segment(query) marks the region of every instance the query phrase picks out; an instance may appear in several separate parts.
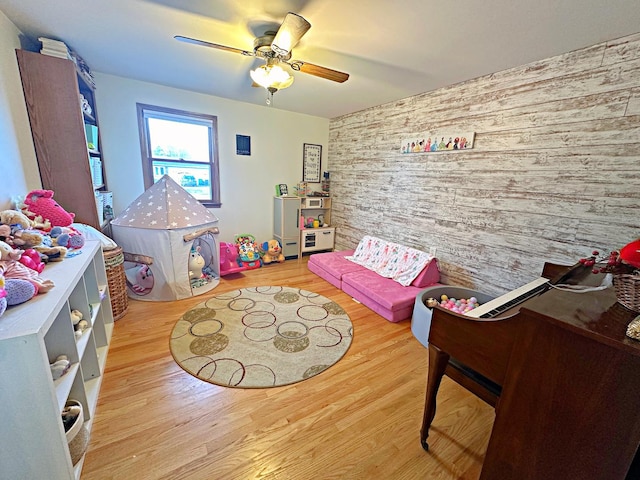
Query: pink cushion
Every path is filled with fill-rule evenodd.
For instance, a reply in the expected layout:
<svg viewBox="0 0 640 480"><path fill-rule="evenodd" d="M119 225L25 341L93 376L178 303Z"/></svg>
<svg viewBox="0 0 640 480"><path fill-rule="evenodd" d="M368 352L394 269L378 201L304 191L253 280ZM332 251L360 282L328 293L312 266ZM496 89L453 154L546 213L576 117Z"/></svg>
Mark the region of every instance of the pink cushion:
<svg viewBox="0 0 640 480"><path fill-rule="evenodd" d="M421 291L421 288L410 286L405 287L396 282L391 279L386 279L373 272L365 269L364 271L348 273L342 276L343 291L346 285L360 292L370 298L378 304L389 310L397 310L408 306L412 306L418 293Z"/></svg>
<svg viewBox="0 0 640 480"><path fill-rule="evenodd" d="M411 286L422 288L438 283L440 279L440 274L439 267L437 263L437 259L434 259L429 262L416 278L412 281Z"/></svg>
<svg viewBox="0 0 640 480"><path fill-rule="evenodd" d="M343 274L355 271L365 270L365 268L354 263L344 258L346 256L352 255L353 250L340 251L312 254L309 258L307 266L310 270L338 288L341 288L341 279Z"/></svg>

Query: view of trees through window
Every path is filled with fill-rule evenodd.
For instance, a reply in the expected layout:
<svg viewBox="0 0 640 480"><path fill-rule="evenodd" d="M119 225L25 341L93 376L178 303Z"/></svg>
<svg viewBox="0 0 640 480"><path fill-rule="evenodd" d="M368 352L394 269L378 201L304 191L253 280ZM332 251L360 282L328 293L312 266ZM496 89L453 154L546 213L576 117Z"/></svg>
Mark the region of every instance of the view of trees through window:
<svg viewBox="0 0 640 480"><path fill-rule="evenodd" d="M206 206L219 206L219 191L217 141L217 118L213 116L197 114L138 104L138 111L146 188L166 174Z"/></svg>

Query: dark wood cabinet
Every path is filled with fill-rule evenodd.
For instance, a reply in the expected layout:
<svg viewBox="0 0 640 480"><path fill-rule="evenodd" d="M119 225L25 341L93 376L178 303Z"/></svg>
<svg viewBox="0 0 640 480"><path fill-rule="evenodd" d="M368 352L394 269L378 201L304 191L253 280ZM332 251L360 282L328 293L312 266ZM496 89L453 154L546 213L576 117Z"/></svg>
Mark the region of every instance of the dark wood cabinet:
<svg viewBox="0 0 640 480"><path fill-rule="evenodd" d="M44 189L53 190L56 201L67 210L75 213L75 221L101 229L102 215L98 210L95 191L105 188L103 165L98 141L94 142L94 149L89 150L85 129L97 132L97 116L93 86L85 80L76 67L75 63L70 60L22 50L16 50L18 63L42 185ZM84 96L91 108L91 114L83 113L80 94Z"/></svg>

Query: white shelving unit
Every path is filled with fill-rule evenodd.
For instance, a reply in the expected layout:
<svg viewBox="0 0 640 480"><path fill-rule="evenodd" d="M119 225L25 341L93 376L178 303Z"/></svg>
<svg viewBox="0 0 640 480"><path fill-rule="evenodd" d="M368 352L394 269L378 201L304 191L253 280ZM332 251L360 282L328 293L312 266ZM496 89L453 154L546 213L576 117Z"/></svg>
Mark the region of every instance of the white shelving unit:
<svg viewBox="0 0 640 480"><path fill-rule="evenodd" d="M22 305L10 307L0 319L0 410L4 413L0 428L2 447L0 451L0 477L14 479L79 479L84 457L73 466L60 413L68 399L73 399L82 403L86 427L90 432L114 324L103 257L99 242L87 241L80 254L48 265L40 276L53 280L55 285L49 292L40 294ZM60 378L54 381L49 366L62 353L71 360L71 368ZM70 311L79 309L90 327L76 341Z"/></svg>

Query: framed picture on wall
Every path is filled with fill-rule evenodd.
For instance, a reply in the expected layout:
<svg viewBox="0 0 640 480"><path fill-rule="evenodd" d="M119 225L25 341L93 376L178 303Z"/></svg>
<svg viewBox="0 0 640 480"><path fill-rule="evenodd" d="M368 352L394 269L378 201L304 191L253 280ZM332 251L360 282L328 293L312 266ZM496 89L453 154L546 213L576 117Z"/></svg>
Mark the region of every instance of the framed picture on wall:
<svg viewBox="0 0 640 480"><path fill-rule="evenodd" d="M303 152L303 175L302 182L319 183L321 180L320 176L321 166L322 145L320 145L304 143Z"/></svg>
<svg viewBox="0 0 640 480"><path fill-rule="evenodd" d="M287 184L277 184L276 187L276 192L277 196L288 196L288 188Z"/></svg>

